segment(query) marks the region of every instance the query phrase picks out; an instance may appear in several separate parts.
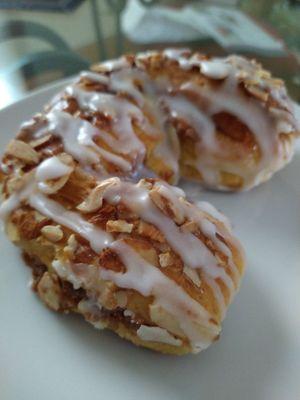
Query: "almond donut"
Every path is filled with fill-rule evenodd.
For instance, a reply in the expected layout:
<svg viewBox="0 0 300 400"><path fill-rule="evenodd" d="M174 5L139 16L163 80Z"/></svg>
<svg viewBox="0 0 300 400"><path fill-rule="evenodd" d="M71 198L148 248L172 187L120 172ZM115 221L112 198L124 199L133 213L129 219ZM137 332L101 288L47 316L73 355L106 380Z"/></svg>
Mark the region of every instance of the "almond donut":
<svg viewBox="0 0 300 400"><path fill-rule="evenodd" d="M213 59L184 50L167 50L123 57L118 60L97 65L89 72L85 72L47 105L43 112L22 125L18 137L9 143L3 156L0 173L3 199L0 210L9 239L21 248L33 274L33 288L46 305L55 311L79 313L97 328L108 328L136 344L165 353L182 354L201 351L218 338L227 308L239 287L245 264L243 249L232 233L229 221L209 203L191 204L181 189L171 186L182 176L196 180L212 188L231 190L242 190L260 183L291 159L294 139L298 131L295 106L286 96L282 82L274 79L256 63L234 56L223 59Z"/></svg>

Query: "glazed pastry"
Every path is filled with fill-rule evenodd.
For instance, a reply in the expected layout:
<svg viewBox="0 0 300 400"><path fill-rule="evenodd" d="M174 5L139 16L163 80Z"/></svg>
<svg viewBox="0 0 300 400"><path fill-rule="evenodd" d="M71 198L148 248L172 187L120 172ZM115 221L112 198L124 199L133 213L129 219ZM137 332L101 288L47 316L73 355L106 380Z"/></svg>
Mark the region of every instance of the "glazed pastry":
<svg viewBox="0 0 300 400"><path fill-rule="evenodd" d="M239 286L244 267L243 249L233 236L227 219L210 205L204 202L196 206L188 202L183 191L158 179L144 179L135 184L115 177L99 181L75 162L69 154L61 153L41 162L34 168L20 176L10 175L4 182L5 199L1 207L1 216L6 223L6 230L10 239L23 249L33 273L33 287L47 306L56 311L80 313L97 328L109 328L136 344L166 353L181 354L203 350L219 336L222 322L227 308ZM28 157L22 168L23 172L39 153L30 152L32 148L23 142L23 151Z"/></svg>
<svg viewBox="0 0 300 400"><path fill-rule="evenodd" d="M95 66L93 72L85 72L72 84L54 98L44 111L22 126L16 140L10 141L2 160L3 201L1 211L9 238L24 250L26 260L33 270L34 288L45 303L54 310L78 312L97 327L107 327L138 345L169 353L180 354L201 351L218 337L227 308L239 286L245 263L242 247L233 236L228 220L208 203L190 204L182 190L169 185L177 182L180 175L197 180L213 188L236 190L248 188L266 179L292 157L294 138L297 132L296 107L286 96L284 86L256 64L239 57L212 59L185 51L168 50L162 53L157 52L125 57Z"/></svg>
<svg viewBox="0 0 300 400"><path fill-rule="evenodd" d="M222 59L211 59L198 53L193 54L188 50L166 50L162 52L153 52L123 57L118 60L95 65L94 72L83 72L77 80L54 98L43 114L37 115L23 126L19 135L20 140L31 141L43 157L60 153L63 148L78 162L96 176L121 176L136 179L145 176L155 176L175 185L180 176L198 181L210 188L224 190L239 190L248 189L266 180L292 158L295 138L300 132L299 108L288 97L283 82L274 78L257 63L238 56L232 56Z"/></svg>

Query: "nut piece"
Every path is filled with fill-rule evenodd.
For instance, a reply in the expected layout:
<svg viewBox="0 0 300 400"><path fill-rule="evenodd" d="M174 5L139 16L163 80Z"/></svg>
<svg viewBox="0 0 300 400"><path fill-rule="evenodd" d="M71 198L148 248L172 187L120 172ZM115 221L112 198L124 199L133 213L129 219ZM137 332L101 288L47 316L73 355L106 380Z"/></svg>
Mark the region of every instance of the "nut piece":
<svg viewBox="0 0 300 400"><path fill-rule="evenodd" d="M155 303L154 303L149 306L149 312L151 320L156 324L161 327L166 329L170 332L182 337L186 336L180 327L180 326L177 320L163 308L159 305Z"/></svg>
<svg viewBox="0 0 300 400"><path fill-rule="evenodd" d="M61 226L45 225L41 230L42 235L47 239L50 241L55 243L56 242L60 241L63 237L63 232L60 227Z"/></svg>
<svg viewBox="0 0 300 400"><path fill-rule="evenodd" d="M161 253L159 256L159 262L161 267L164 268L170 265L172 265L173 260L172 259L172 255L168 252L166 253Z"/></svg>
<svg viewBox="0 0 300 400"><path fill-rule="evenodd" d="M153 186L153 184L149 182L144 179L142 179L137 183L137 187L140 187L146 189L151 190Z"/></svg>
<svg viewBox="0 0 300 400"><path fill-rule="evenodd" d="M8 180L6 184L6 187L8 194L12 194L15 191L17 191L21 189L23 185L23 181L22 177L18 176L14 176Z"/></svg>
<svg viewBox="0 0 300 400"><path fill-rule="evenodd" d="M117 291L115 294L116 299L118 307L125 308L127 304L128 299L127 298L127 293L124 291Z"/></svg>
<svg viewBox="0 0 300 400"><path fill-rule="evenodd" d="M98 302L105 308L109 310L111 310L115 309L117 304L114 292L115 292L115 284L109 281L100 281L99 284L99 293Z"/></svg>
<svg viewBox="0 0 300 400"><path fill-rule="evenodd" d="M50 308L56 311L59 310L60 306L60 287L58 281L56 277L52 276L47 272L45 272L42 277L37 286L37 291L40 297L45 304Z"/></svg>
<svg viewBox="0 0 300 400"><path fill-rule="evenodd" d="M140 221L138 227L138 233L141 235L151 239L157 241L161 243L164 243L165 241L163 234L154 226L150 224L143 221Z"/></svg>
<svg viewBox="0 0 300 400"><path fill-rule="evenodd" d="M77 209L83 213L88 213L97 211L102 205L103 201L103 198L104 194L108 187L110 187L119 183L119 179L117 178L112 178L104 181L98 185L91 191L86 199L81 203L77 206Z"/></svg>
<svg viewBox="0 0 300 400"><path fill-rule="evenodd" d="M180 228L183 232L188 232L193 233L197 231L198 227L199 226L195 223L197 222L192 221L188 221L184 223Z"/></svg>
<svg viewBox="0 0 300 400"><path fill-rule="evenodd" d="M183 271L185 275L187 275L194 284L199 287L201 286L201 280L196 269L193 269L185 265Z"/></svg>
<svg viewBox="0 0 300 400"><path fill-rule="evenodd" d="M78 246L78 243L74 234L71 234L68 239L67 243L67 247L66 245L63 250L66 255L69 259L72 259L72 257L74 254Z"/></svg>
<svg viewBox="0 0 300 400"><path fill-rule="evenodd" d="M39 159L39 154L28 144L22 141L18 140L13 140L11 141L10 141L6 149L6 153L15 157L29 164L34 164L38 163Z"/></svg>
<svg viewBox="0 0 300 400"><path fill-rule="evenodd" d="M131 233L133 228L133 224L128 223L124 220L108 220L106 224L106 228L107 232L114 232L127 233Z"/></svg>
<svg viewBox="0 0 300 400"><path fill-rule="evenodd" d="M44 136L43 136L37 139L33 140L29 142L30 146L34 148L38 147L47 142L51 139L51 135L49 134Z"/></svg>
<svg viewBox="0 0 300 400"><path fill-rule="evenodd" d="M254 85L246 85L246 90L250 93L255 97L260 100L264 101L265 103L268 99L268 93L259 87Z"/></svg>
<svg viewBox="0 0 300 400"><path fill-rule="evenodd" d="M179 207L174 204L173 199L170 198L174 196L173 192L168 195L168 193L165 193L165 189L164 187L156 186L149 193L149 195L151 199L158 208L166 215L170 217L178 224L182 224L184 221L184 215L182 211Z"/></svg>
<svg viewBox="0 0 300 400"><path fill-rule="evenodd" d="M137 331L137 336L144 341L150 341L169 344L175 346L180 346L183 342L179 339L177 339L171 335L168 331L162 328L155 326L140 325L140 326Z"/></svg>
<svg viewBox="0 0 300 400"><path fill-rule="evenodd" d="M41 179L38 178L39 182L38 181L38 186L41 191L47 194L53 194L57 192L66 184L69 179L71 174L74 170L75 164L72 157L66 153L62 153L57 156L56 157L65 168L63 169L65 170L63 175L58 178L54 179L45 180ZM45 163L49 162L50 158L44 161L44 164Z"/></svg>

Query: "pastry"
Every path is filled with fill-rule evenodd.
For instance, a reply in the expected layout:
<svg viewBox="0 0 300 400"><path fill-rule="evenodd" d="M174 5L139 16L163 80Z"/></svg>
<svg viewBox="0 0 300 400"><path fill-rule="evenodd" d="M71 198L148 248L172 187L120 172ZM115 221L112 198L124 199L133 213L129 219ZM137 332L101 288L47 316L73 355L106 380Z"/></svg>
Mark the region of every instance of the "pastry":
<svg viewBox="0 0 300 400"><path fill-rule="evenodd" d="M136 179L146 176L158 177L172 184L176 184L180 176L195 180L208 187L220 190L243 190L248 189L266 180L287 163L293 156L294 142L300 131L300 118L299 107L288 97L283 81L274 78L257 63L238 56L230 56L224 59L207 57L198 53L193 54L188 50L168 50L161 52L149 52L127 57L93 66L93 71L85 71L47 106L43 113L37 115L22 126L19 136L21 140L31 140L41 153L43 157L61 152L63 147L72 157L98 176L121 176Z"/></svg>
<svg viewBox="0 0 300 400"><path fill-rule="evenodd" d="M42 161L34 168L18 177L9 177L4 184L4 193L9 196L1 205L1 216L6 223L6 230L10 240L23 249L27 261L33 272L33 287L46 305L56 311L80 313L97 328L109 328L136 344L166 353L181 354L203 350L219 336L222 321L227 308L239 286L244 267L243 249L233 236L227 219L210 205L204 202L196 206L187 201L183 191L161 180L150 178L134 183L115 177L100 181L77 164L69 154L61 153Z"/></svg>
<svg viewBox="0 0 300 400"><path fill-rule="evenodd" d="M221 190L243 190L251 188L268 179L292 158L295 137L299 135L300 127L299 107L289 99L283 81L274 78L257 63L238 56L232 56L222 59L215 58L211 59L198 53L193 54L187 50L169 50L162 52L152 52L124 57L116 61L99 64L93 67L94 72L83 72L76 83L68 87L60 96L56 97L49 110L48 121L59 136L59 124L76 125L65 112L76 116L80 115L97 128L96 132L87 122L83 128L86 137L77 137L77 141L95 141L101 149L97 148L103 173L143 176L139 168L143 167L170 183L176 183L180 175L197 181L211 188ZM95 155L90 158L85 150L85 163L95 165ZM33 123L34 130L39 121L39 117ZM115 115L110 112L113 107ZM113 132L114 137L108 134Z"/></svg>
<svg viewBox="0 0 300 400"><path fill-rule="evenodd" d="M85 72L47 105L42 113L23 124L17 137L9 143L2 159L1 174L3 200L0 211L9 238L24 251L24 256L32 271L34 289L47 306L56 311L80 313L97 328L108 328L136 344L166 353L181 354L203 350L218 337L227 308L239 287L245 264L243 249L232 233L229 221L208 203L191 204L181 189L171 186L182 176L216 189L235 190L247 189L265 180L291 159L294 139L299 131L295 106L286 96L282 82L274 79L256 63L237 56L220 59L212 59L185 51L167 50L126 57L97 65L89 72Z"/></svg>

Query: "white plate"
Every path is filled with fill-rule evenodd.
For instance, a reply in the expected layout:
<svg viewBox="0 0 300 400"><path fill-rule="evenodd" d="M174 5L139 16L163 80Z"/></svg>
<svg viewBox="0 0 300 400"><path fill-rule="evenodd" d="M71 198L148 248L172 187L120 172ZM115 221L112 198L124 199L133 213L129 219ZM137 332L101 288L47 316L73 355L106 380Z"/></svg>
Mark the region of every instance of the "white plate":
<svg viewBox="0 0 300 400"><path fill-rule="evenodd" d="M196 186L189 186L189 194L195 199L201 198L212 202L232 219L236 232L244 244L248 255L248 269L240 291L228 313L219 342L201 354L181 357L167 356L137 348L108 331L98 331L78 317L71 315L59 315L47 310L33 293L27 288L30 272L23 264L18 252L1 233L0 304L0 400L52 400L113 399L132 400L136 399L175 400L189 399L214 400L300 400L300 197L300 151L292 163L269 182L247 193L237 194L225 194L202 191ZM36 93L0 112L0 141L1 149L16 132L19 124L43 105L62 83Z"/></svg>

